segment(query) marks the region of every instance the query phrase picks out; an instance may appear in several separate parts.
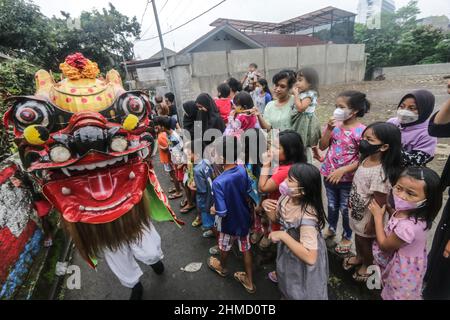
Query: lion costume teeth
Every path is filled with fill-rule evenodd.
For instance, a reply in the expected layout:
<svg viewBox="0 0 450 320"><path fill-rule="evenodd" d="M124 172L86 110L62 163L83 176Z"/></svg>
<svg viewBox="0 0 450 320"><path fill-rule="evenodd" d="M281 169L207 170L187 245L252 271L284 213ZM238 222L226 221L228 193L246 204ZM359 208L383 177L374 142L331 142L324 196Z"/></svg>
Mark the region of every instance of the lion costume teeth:
<svg viewBox="0 0 450 320"><path fill-rule="evenodd" d="M139 91L124 91L119 73L114 70L109 71L104 79L97 78L99 71L97 64L87 59L80 52L68 56L60 66L65 78L56 84L49 72L40 69L35 75L36 91L35 96L19 96L8 98L10 107L4 118L5 125L13 125L15 139L24 168L40 185L46 198L60 213L67 229L84 258L88 261L103 248L115 249L121 243L128 243L142 236L141 230L150 225L149 207L144 200L162 202L172 220L182 224L172 211L155 175L148 157L154 149L154 140L149 131L151 105L146 94ZM145 194L151 190L152 197Z"/></svg>

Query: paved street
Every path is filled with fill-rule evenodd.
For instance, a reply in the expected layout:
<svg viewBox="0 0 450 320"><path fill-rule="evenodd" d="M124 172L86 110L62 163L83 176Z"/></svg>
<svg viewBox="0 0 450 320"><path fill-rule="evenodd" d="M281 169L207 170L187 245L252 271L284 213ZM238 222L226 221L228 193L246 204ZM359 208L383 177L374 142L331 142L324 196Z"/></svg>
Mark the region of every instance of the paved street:
<svg viewBox="0 0 450 320"><path fill-rule="evenodd" d="M163 261L166 267L165 273L161 276L157 276L150 267L140 263L144 274L141 279L145 290L143 298L148 300L167 299L193 300L216 299L234 299L238 300L255 299L280 299L277 287L267 277L267 273L274 269L274 264L259 267L255 267L254 276L257 289L256 294L250 295L245 290L232 276L233 272L243 270L242 260L233 254L230 255L229 264L230 275L226 278L222 278L208 268L206 261L209 256L208 249L216 243L213 239L203 239L199 228L193 228L191 224L195 217L194 211L186 215L180 216L187 224L180 230L175 224L168 222L154 224L162 239L162 247L165 257ZM69 300L100 299L128 299L131 291L123 286L109 269L105 261L100 258L97 272L90 269L76 252L72 263L81 267L81 290L65 290L65 299ZM170 183L169 176L162 172L158 154L154 159L158 177L162 187L166 190ZM184 272L179 269L192 262L203 262L202 267L200 271L193 273ZM179 199L170 202L176 212L179 208Z"/></svg>

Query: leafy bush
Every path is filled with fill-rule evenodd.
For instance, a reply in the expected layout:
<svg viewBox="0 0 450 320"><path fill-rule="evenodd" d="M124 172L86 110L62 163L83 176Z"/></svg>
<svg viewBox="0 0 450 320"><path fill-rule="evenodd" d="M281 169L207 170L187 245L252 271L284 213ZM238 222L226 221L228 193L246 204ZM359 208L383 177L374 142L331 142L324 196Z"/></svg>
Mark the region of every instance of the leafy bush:
<svg viewBox="0 0 450 320"><path fill-rule="evenodd" d="M33 94L34 90L34 74L39 68L28 63L27 61L18 59L13 59L11 60L6 60L0 63L0 118L1 120L7 109L7 104L5 103L5 99L11 96L18 95L26 95ZM10 155L13 147L11 136L8 133L8 128L5 128L2 121L0 125L0 161L9 155Z"/></svg>

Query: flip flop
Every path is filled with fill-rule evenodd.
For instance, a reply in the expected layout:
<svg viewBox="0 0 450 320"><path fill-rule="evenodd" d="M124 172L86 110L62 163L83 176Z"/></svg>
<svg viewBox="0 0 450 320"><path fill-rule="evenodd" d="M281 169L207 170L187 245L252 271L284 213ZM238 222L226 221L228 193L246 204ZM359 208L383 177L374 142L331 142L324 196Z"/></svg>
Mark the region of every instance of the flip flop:
<svg viewBox="0 0 450 320"><path fill-rule="evenodd" d="M194 221L192 223L192 227L197 227L201 225L202 225L202 221L201 220L199 217L196 217Z"/></svg>
<svg viewBox="0 0 450 320"><path fill-rule="evenodd" d="M214 271L222 277L224 277L228 276L228 272L225 270L219 270L217 267L217 263L220 267L220 262L217 258L213 257L211 257L207 260L207 264L210 269ZM216 265L216 266L214 265L215 263Z"/></svg>
<svg viewBox="0 0 450 320"><path fill-rule="evenodd" d="M168 197L168 199L172 200L177 199L182 197L183 195L182 193L176 194L177 193L173 194L170 194Z"/></svg>
<svg viewBox="0 0 450 320"><path fill-rule="evenodd" d="M185 214L190 212L191 211L197 207L194 205L193 206L185 208L183 208L180 210L180 214L181 213Z"/></svg>
<svg viewBox="0 0 450 320"><path fill-rule="evenodd" d="M168 193L172 193L176 192L176 188L174 187L173 187L169 189Z"/></svg>
<svg viewBox="0 0 450 320"><path fill-rule="evenodd" d="M186 206L187 205L187 201L188 200L184 199L180 202L180 207L182 208Z"/></svg>
<svg viewBox="0 0 450 320"><path fill-rule="evenodd" d="M278 283L278 281L276 271L273 271L268 273L268 278L274 283Z"/></svg>
<svg viewBox="0 0 450 320"><path fill-rule="evenodd" d="M346 257L343 261L343 269L346 271L348 271L356 267L361 265L363 263L350 263L350 259L352 258L356 258L356 256L354 255L350 255L352 256Z"/></svg>
<svg viewBox="0 0 450 320"><path fill-rule="evenodd" d="M358 269L352 276L355 281L360 282L362 283L367 282L368 278L373 274L366 274L368 273L362 274L360 274Z"/></svg>
<svg viewBox="0 0 450 320"><path fill-rule="evenodd" d="M234 278L239 282L240 282L242 286L246 289L247 292L252 294L256 292L256 287L253 283L253 287L251 288L246 285L244 281L244 278L247 276L245 272L235 272L234 274Z"/></svg>

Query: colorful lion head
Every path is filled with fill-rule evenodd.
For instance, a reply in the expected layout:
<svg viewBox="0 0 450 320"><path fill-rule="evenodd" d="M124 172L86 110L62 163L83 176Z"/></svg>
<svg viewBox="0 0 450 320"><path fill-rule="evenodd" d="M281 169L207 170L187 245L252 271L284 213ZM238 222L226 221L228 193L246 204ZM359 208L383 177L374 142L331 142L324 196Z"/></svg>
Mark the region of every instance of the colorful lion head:
<svg viewBox="0 0 450 320"><path fill-rule="evenodd" d="M141 200L148 178L148 166L145 160L153 149L153 138L148 132L150 105L147 95L139 91L125 91L119 74L114 69L108 72L105 79L97 78L99 71L97 65L78 53L67 57L60 66L65 78L56 84L48 72L41 70L36 73L36 93L32 96L21 96L8 98L10 108L4 118L5 124L13 125L15 138L24 168L40 182L44 195L62 214L66 221L75 223L79 222L93 224L107 223L117 219L127 212Z"/></svg>

